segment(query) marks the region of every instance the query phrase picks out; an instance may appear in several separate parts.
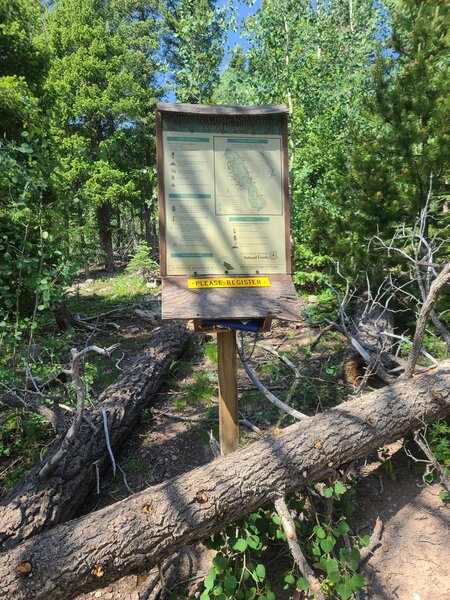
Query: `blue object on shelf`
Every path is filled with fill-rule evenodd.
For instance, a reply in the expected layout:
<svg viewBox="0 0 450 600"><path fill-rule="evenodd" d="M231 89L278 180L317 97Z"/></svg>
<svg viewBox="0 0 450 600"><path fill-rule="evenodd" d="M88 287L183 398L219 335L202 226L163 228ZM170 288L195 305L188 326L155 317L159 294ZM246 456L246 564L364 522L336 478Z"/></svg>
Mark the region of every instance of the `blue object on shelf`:
<svg viewBox="0 0 450 600"><path fill-rule="evenodd" d="M264 319L253 319L245 322L238 320L202 320L202 327L217 327L227 329L255 332L261 331L264 325Z"/></svg>

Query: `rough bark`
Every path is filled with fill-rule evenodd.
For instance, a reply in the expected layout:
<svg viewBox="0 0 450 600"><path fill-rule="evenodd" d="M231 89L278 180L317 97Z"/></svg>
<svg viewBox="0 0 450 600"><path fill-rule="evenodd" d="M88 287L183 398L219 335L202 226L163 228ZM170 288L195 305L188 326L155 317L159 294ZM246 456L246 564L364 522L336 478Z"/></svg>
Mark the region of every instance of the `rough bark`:
<svg viewBox="0 0 450 600"><path fill-rule="evenodd" d="M123 373L116 382L102 393L97 404L86 414L87 418L68 452L50 476L42 480L38 475L41 466L34 468L20 485L0 502L0 548L5 549L11 548L29 537L73 517L85 498L96 482L94 463L98 462L100 468L109 460L107 451L103 425L102 410L106 410L111 446L118 449L138 421L142 409L151 403L164 380L165 375L171 362L181 354L188 336L185 326L179 322L171 322L157 331L145 351L138 357L129 370ZM56 453L60 444L59 440L50 451L50 456Z"/></svg>
<svg viewBox="0 0 450 600"><path fill-rule="evenodd" d="M11 551L0 554L0 593L10 600L54 600L71 598L78 592L98 588L131 572L142 570L156 564L179 549L224 528L228 524L284 494L324 479L330 471L341 464L366 456L381 445L397 440L416 427L443 417L450 413L450 361L446 361L434 374L415 377L413 381L401 382L366 395L363 399L353 400L287 428L279 435L270 436L239 451L159 485L149 488L122 501L34 537Z"/></svg>
<svg viewBox="0 0 450 600"><path fill-rule="evenodd" d="M112 207L109 202L105 202L97 207L96 212L100 243L101 247L105 254L105 266L106 270L110 271L114 270L114 263L113 246L111 217L112 219Z"/></svg>

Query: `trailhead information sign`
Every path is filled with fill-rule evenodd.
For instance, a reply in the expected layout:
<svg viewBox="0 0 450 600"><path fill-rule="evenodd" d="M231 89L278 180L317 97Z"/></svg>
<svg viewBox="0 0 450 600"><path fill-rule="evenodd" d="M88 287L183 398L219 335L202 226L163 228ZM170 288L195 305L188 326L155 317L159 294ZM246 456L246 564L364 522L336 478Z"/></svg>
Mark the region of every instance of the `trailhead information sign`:
<svg viewBox="0 0 450 600"><path fill-rule="evenodd" d="M157 114L158 138L158 164L160 215L160 227L163 241L161 249L161 267L163 276L197 276L216 275L227 276L277 274L290 273L288 179L287 170L286 107L231 107L171 104L159 104Z"/></svg>

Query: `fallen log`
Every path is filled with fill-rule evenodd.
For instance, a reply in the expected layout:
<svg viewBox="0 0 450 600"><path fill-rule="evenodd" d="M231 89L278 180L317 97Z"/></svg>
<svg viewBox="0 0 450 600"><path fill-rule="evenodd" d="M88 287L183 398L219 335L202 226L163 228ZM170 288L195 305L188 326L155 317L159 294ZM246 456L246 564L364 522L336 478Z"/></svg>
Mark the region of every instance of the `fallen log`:
<svg viewBox="0 0 450 600"><path fill-rule="evenodd" d="M322 480L341 464L364 457L382 445L395 441L414 429L450 414L450 361L446 361L433 373L395 384L342 404L323 413L290 426L281 432L204 466L131 496L122 501L33 537L11 551L0 554L0 596L13 600L54 600L71 598L79 592L96 589L129 573L146 569L161 562L176 551L221 529L280 496Z"/></svg>
<svg viewBox="0 0 450 600"><path fill-rule="evenodd" d="M0 549L7 549L40 532L73 517L96 482L96 465L100 470L109 460L103 424L102 411L106 411L110 442L113 449L118 449L136 424L143 409L151 404L161 386L171 362L181 354L189 334L182 323L175 321L164 325L157 331L147 347L135 361L129 370L121 374L117 381L102 393L97 404L86 413L86 419L64 458L50 475L44 478L39 476L41 464L34 468L19 486L4 498L0 504ZM48 455L53 456L58 450L61 441L57 439Z"/></svg>

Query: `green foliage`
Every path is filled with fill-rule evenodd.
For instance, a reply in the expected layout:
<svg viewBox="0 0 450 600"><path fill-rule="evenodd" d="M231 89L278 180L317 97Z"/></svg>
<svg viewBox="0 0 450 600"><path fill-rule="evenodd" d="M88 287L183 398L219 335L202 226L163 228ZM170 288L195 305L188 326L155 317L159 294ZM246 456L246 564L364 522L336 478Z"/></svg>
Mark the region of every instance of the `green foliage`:
<svg viewBox="0 0 450 600"><path fill-rule="evenodd" d="M8 465L2 469L2 474L0 478L0 488L9 489L15 486L18 481L24 476L29 469L40 462L40 453L52 437L48 423L39 415L20 410L16 410L0 422L0 459L4 459L3 463Z"/></svg>
<svg viewBox="0 0 450 600"><path fill-rule="evenodd" d="M217 364L218 360L217 349L217 343L215 342L209 341L211 342L207 342L204 346L204 353L205 357L209 359L212 363Z"/></svg>
<svg viewBox="0 0 450 600"><path fill-rule="evenodd" d="M198 593L193 597L202 599L215 598L258 598L275 599L270 581L274 581L274 575L265 564L269 547L280 546L288 550L286 536L282 527L280 517L268 509L263 508L249 515L245 519L227 527L225 531L213 535L203 543L217 551L210 570L200 586ZM334 524L321 523L317 524L313 514L309 512L303 500L299 500L294 497L289 500L289 507L292 513L304 554L316 567L325 598L347 600L355 592L362 589L364 585L364 579L359 570L360 556L359 547L367 545L369 536L362 539L356 538L348 550L343 541L343 535L349 536L350 529L344 517L338 517ZM307 592L309 586L307 580L298 573L295 568L276 573L275 578L285 591L291 588ZM331 488L326 486L324 490L332 489L332 496L340 500L345 492L344 485L338 482Z"/></svg>
<svg viewBox="0 0 450 600"><path fill-rule="evenodd" d="M150 250L146 242L140 242L137 247L128 264L126 270L129 273L139 274L141 277L145 277L151 274L158 273L159 269L158 264L154 260L150 258Z"/></svg>
<svg viewBox="0 0 450 600"><path fill-rule="evenodd" d="M211 377L207 374L197 374L195 377L193 382L187 385L186 389L187 399L192 402L197 403L210 402L216 393L215 386L211 384Z"/></svg>
<svg viewBox="0 0 450 600"><path fill-rule="evenodd" d="M191 0L168 0L165 18L168 30L165 40L166 50L166 59L168 66L169 76L172 81L176 97L179 102L206 103L210 101L215 82L218 78L219 68L224 52L225 33L228 25L227 20L228 10L226 6L217 7L217 0L197 0L194 7Z"/></svg>
<svg viewBox="0 0 450 600"><path fill-rule="evenodd" d="M442 467L446 477L450 477L450 419L436 421L431 426L427 428L426 435L426 439L430 449L433 454ZM424 478L428 483L434 483L436 476L436 472L433 470L428 472ZM446 490L441 490L439 496L442 501L446 502L450 500L450 493Z"/></svg>

